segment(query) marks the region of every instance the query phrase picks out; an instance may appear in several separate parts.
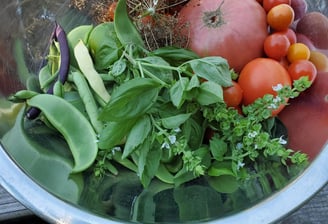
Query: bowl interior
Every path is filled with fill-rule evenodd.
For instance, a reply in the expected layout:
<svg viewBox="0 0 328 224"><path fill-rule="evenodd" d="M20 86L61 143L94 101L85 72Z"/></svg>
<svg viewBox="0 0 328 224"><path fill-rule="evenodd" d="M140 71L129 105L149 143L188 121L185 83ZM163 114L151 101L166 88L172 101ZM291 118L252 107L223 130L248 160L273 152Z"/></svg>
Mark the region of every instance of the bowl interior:
<svg viewBox="0 0 328 224"><path fill-rule="evenodd" d="M287 125L293 125L298 124L298 129L303 131L297 134L294 141L295 147L301 148L305 145L297 145L299 136L304 135L308 136L307 146L312 147L311 163L305 171L284 182L285 188L278 191L272 188L270 192L265 192L257 181L247 183L233 193L225 193L219 194L200 179L178 188L154 180L148 189L144 189L135 173L126 171L118 177L109 176L101 179L94 178L90 173L71 175L70 170L72 165L70 156L67 152L67 144L63 139L34 123L28 124L28 129L18 129L14 135L23 140L18 141L14 138L7 141L17 142L15 147L9 150L4 147L0 146L0 164L1 176L0 181L9 191L37 214L51 221L57 221L63 218L59 211L68 216L70 211L72 219L81 220L81 217L88 217L83 221L132 221L144 223L166 222L208 221L220 218L227 223L233 223L238 219L247 217L249 223L271 222L283 216L300 205L322 187L328 180L326 174L328 165L323 165L327 158L328 151L326 144L328 137L328 125L324 114L318 113L320 106L310 111L315 121L323 127L320 133L304 131L308 126L300 121L308 119L305 114ZM19 106L15 108L6 100L9 95L30 85L38 72L43 65L47 54L50 35L56 20L68 32L77 25L92 24L91 11L96 9L91 4L84 1L52 0L1 0L0 18L3 24L0 28L0 109L15 111L0 121L0 135L1 139L13 126L23 125L16 121L16 116L23 116ZM308 1L310 10L320 11L328 15L328 1ZM49 198L49 207L53 206L52 212L40 205L42 196ZM81 11L69 6L73 2L80 2ZM287 110L281 119L288 123L290 115ZM262 211L263 216L253 217L253 211ZM323 80L321 88L328 89L328 81ZM277 207L276 212L269 213L270 209L269 204ZM53 167L52 172L44 172L44 168L49 166ZM25 145L33 145L33 147L24 152ZM65 156L67 160L55 160L59 156ZM286 205L283 210L279 209L278 203ZM101 6L106 1L93 1ZM290 195L290 201L286 203L286 195ZM316 182L315 186L306 184ZM308 189L306 194L302 188Z"/></svg>

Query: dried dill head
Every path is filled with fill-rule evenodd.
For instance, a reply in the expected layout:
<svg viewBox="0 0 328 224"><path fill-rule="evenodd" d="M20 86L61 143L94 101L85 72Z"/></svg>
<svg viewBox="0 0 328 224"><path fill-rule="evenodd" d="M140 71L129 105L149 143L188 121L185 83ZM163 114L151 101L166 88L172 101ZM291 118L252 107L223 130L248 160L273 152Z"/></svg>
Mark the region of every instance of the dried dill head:
<svg viewBox="0 0 328 224"><path fill-rule="evenodd" d="M187 43L187 39L174 34L178 22L177 17L178 10L189 0L127 0L128 10L132 20L134 21L148 49L151 50L165 46L169 46L186 47ZM93 1L83 0L71 0L71 6L81 11L84 11L87 15L91 17L95 24L110 21L110 17L109 13L111 5L118 0L97 0Z"/></svg>

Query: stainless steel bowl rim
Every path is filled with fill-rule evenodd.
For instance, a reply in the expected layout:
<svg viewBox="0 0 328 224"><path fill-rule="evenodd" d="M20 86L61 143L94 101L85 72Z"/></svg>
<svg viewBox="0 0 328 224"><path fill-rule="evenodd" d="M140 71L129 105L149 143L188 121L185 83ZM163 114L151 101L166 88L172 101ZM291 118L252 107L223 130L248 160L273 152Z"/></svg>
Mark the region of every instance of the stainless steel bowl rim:
<svg viewBox="0 0 328 224"><path fill-rule="evenodd" d="M62 223L81 224L86 223L99 224L104 223L108 224L113 223L119 223L123 221L101 217L84 210L76 206L66 202L51 194L31 179L11 158L0 144L0 184L13 196L34 213L40 217L52 223ZM254 224L272 223L277 221L296 209L313 196L328 182L328 166L326 161L328 161L328 145L327 143L320 153L304 172L282 189L256 205L238 213L206 223L219 223L232 224L241 222L247 224L247 223Z"/></svg>

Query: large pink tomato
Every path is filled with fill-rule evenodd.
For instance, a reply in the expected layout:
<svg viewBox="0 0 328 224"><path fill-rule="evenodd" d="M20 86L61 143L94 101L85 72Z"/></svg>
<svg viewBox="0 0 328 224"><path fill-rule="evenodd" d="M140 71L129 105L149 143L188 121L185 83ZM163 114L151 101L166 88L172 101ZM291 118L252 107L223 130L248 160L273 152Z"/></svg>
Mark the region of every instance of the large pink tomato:
<svg viewBox="0 0 328 224"><path fill-rule="evenodd" d="M227 59L231 68L238 72L247 63L254 58L261 57L263 53L263 46L264 40L268 33L266 19L266 14L264 10L258 2L254 0L192 0L181 9L178 17L179 21L179 35L189 39L188 47L202 57L207 56L221 56Z"/></svg>

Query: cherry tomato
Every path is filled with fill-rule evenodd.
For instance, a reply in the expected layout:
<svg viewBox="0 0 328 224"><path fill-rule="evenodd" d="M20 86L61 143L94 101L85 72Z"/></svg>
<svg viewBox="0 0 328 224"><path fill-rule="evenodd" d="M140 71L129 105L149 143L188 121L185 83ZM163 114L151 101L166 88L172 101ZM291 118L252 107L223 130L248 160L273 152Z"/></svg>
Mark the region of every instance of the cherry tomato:
<svg viewBox="0 0 328 224"><path fill-rule="evenodd" d="M262 97L266 94L270 94L275 95L277 94L273 87L278 86L276 85L280 84L284 86L287 85L291 86L291 79L287 71L280 63L273 59L267 58L257 58L248 63L242 70L239 76L238 82L243 91L243 104L246 105L253 103L257 99ZM278 114L284 107L284 104L277 109L271 112L273 116Z"/></svg>
<svg viewBox="0 0 328 224"><path fill-rule="evenodd" d="M292 44L296 43L297 39L297 37L295 31L289 28L288 29L281 31L274 32L277 33L281 34L286 35L289 40L290 44Z"/></svg>
<svg viewBox="0 0 328 224"><path fill-rule="evenodd" d="M107 10L107 17L109 21L113 21L114 20L115 12L117 4L117 2L114 2L110 4Z"/></svg>
<svg viewBox="0 0 328 224"><path fill-rule="evenodd" d="M317 70L314 64L308 60L298 60L292 63L291 63L288 69L288 72L292 80L298 80L300 77L307 76L312 83L314 81L317 75Z"/></svg>
<svg viewBox="0 0 328 224"><path fill-rule="evenodd" d="M324 54L318 51L311 51L309 61L310 61L315 65L318 72L328 72L328 57Z"/></svg>
<svg viewBox="0 0 328 224"><path fill-rule="evenodd" d="M289 47L287 55L288 60L292 63L292 62L303 59L308 60L310 57L310 49L305 44L301 43L294 43Z"/></svg>
<svg viewBox="0 0 328 224"><path fill-rule="evenodd" d="M279 60L287 55L288 50L290 46L290 42L286 35L285 35L278 33L273 33L266 38L264 42L264 51L267 56L274 59Z"/></svg>
<svg viewBox="0 0 328 224"><path fill-rule="evenodd" d="M279 5L280 4L286 4L291 5L291 0L263 0L263 4L262 2L263 7L267 13L268 12L272 9L270 8L273 8L275 6Z"/></svg>
<svg viewBox="0 0 328 224"><path fill-rule="evenodd" d="M241 103L243 96L243 92L241 88L237 82L233 81L233 85L229 87L224 88L223 91L223 96L224 100L228 107L236 107Z"/></svg>
<svg viewBox="0 0 328 224"><path fill-rule="evenodd" d="M286 4L280 4L278 5L273 7L267 14L267 21L268 25L276 31L280 31L288 29L291 24L293 23L294 19L294 11L292 7L290 5Z"/></svg>

